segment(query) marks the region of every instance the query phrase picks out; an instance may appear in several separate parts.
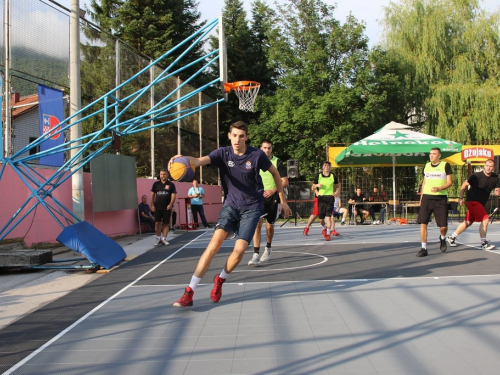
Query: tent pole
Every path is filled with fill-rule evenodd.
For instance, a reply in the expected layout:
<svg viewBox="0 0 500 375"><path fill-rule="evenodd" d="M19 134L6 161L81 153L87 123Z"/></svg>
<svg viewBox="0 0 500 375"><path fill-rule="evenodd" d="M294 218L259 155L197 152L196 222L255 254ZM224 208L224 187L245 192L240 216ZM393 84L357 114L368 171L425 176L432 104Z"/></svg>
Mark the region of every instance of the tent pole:
<svg viewBox="0 0 500 375"><path fill-rule="evenodd" d="M396 216L396 177L395 170L396 158L394 154L392 157L393 176L393 218L397 217Z"/></svg>

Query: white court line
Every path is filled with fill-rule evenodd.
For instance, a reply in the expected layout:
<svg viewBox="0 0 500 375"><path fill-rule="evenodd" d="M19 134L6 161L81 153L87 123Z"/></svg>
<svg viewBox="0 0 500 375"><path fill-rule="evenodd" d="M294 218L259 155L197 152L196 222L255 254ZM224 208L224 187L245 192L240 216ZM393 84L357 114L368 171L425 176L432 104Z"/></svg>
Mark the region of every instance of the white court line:
<svg viewBox="0 0 500 375"><path fill-rule="evenodd" d="M74 323L61 332L49 341L33 352L25 358L2 374L4 375L9 375L34 357L39 353L63 336L68 332L85 320L94 313L118 296L131 287L143 278L155 270L164 263L186 247L192 242L198 238L206 234L208 232L203 232L202 234L177 250L168 257L163 260L145 273L97 306Z"/></svg>

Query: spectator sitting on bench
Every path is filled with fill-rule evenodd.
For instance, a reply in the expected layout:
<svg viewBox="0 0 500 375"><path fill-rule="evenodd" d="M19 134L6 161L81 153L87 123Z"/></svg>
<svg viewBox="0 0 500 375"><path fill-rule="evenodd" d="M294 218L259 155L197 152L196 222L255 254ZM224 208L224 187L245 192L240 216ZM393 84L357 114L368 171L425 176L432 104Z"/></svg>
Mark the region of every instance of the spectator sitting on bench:
<svg viewBox="0 0 500 375"><path fill-rule="evenodd" d="M334 217L341 217L341 225L345 225L345 220L347 216L348 212L348 210L347 209L342 207L340 198L338 196L336 199L335 197L333 213Z"/></svg>
<svg viewBox="0 0 500 375"><path fill-rule="evenodd" d="M357 207L354 211L354 220L356 223L356 217L358 214L361 218L361 220L360 224L363 224L366 219L367 219L369 215L369 211L365 209L364 209L363 205L357 205ZM355 194L351 196L351 197L348 202L349 204L353 204L361 202L367 201L367 198L362 194L362 190L361 188L357 188Z"/></svg>
<svg viewBox="0 0 500 375"><path fill-rule="evenodd" d="M148 196L144 195L141 197L141 201L142 200L138 207L139 210L140 222L146 224L145 231L146 232L153 232L155 226L154 222L154 218L151 213L150 208L150 207L147 203L147 197Z"/></svg>
<svg viewBox="0 0 500 375"><path fill-rule="evenodd" d="M381 205L370 205L369 212L372 219L372 223L376 225L379 224L384 224L385 210L385 206ZM380 192L378 187L374 186L373 188L373 192L371 193L369 198L370 202L386 202L386 196L385 192ZM379 218L377 221L375 218L375 212L379 212Z"/></svg>

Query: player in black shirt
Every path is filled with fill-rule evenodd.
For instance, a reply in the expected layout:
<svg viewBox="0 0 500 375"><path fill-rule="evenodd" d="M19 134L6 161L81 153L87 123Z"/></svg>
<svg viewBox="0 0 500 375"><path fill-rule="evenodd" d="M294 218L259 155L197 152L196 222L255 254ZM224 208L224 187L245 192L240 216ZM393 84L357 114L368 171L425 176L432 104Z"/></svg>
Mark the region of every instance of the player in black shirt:
<svg viewBox="0 0 500 375"><path fill-rule="evenodd" d="M463 195L467 189L467 196L466 205L468 210L466 214L465 219L457 228L455 232L447 239L448 243L453 247L457 246L456 239L458 235L464 231L475 222L479 222L479 232L481 240L481 248L485 250L491 250L495 248L495 245L489 244L486 238L487 228L489 221L489 217L485 209L485 206L492 191L495 190L494 195L500 196L500 183L498 175L494 173L495 163L493 159L488 159L485 163L483 171L472 174L461 186L458 204L463 207Z"/></svg>
<svg viewBox="0 0 500 375"><path fill-rule="evenodd" d="M160 180L154 183L151 190L151 211L154 211L155 221L156 241L155 246L162 245L168 245L167 238L169 230L171 213L176 197L176 189L174 184L168 180L168 174L167 170L160 170Z"/></svg>

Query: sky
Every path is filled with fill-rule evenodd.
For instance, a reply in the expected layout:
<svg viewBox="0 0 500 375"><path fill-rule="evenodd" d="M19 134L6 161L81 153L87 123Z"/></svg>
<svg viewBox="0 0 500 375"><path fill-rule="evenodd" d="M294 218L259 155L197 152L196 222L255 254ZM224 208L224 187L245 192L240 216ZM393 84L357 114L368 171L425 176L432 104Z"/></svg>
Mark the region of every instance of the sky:
<svg viewBox="0 0 500 375"><path fill-rule="evenodd" d="M350 12L360 21L364 21L366 28L365 32L369 39L369 46L371 47L378 43L382 35L382 28L378 22L384 17L384 7L389 5L390 0L323 0L327 4L332 5L337 4L337 8L334 12L334 17L343 23ZM217 18L222 11L224 4L224 0L197 0L199 4L198 8L202 15L202 18L211 21ZM499 8L499 0L485 0L481 2L483 8L489 11L493 11ZM243 0L244 6L247 14L249 20L252 12L250 12L252 0ZM55 0L59 3L69 8L72 0ZM83 8L82 4L89 4L90 0L80 0L80 7ZM393 0L396 4L399 0ZM274 0L267 2L274 3Z"/></svg>

